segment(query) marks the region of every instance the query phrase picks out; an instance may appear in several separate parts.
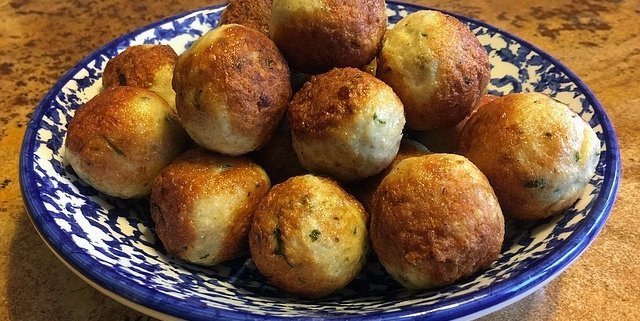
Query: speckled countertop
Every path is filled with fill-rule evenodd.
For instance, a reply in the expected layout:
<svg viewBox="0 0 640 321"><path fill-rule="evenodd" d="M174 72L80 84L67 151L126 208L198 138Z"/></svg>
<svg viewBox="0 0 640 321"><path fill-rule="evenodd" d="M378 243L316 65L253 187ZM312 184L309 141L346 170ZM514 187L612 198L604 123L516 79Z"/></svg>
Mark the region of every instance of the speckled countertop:
<svg viewBox="0 0 640 321"><path fill-rule="evenodd" d="M622 183L616 204L604 229L588 250L562 275L528 297L484 318L490 320L640 320L640 242L637 211L640 206L640 145L638 139L640 131L640 0L531 1L484 0L480 1L410 1L448 10L476 18L516 34L541 48L560 60L586 82L604 106L614 125L620 143L623 168ZM127 1L123 0L89 1L0 0L0 236L0 320L147 320L145 316L107 298L74 275L51 253L30 223L22 201L18 179L19 151L26 124L37 103L62 74L98 47L127 32L164 17L219 2L198 0L164 1Z"/></svg>

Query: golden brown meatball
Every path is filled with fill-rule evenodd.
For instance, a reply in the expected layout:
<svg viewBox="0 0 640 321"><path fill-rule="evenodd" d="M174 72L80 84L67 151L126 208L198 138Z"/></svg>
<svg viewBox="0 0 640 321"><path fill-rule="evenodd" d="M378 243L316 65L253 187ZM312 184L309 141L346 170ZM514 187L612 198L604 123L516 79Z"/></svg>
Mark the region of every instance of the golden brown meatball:
<svg viewBox="0 0 640 321"><path fill-rule="evenodd" d="M386 7L384 0L356 0L352 1L330 0L273 0L271 18L269 27L271 37L281 50L293 68L306 73L315 74L325 72L334 67L354 67L359 68L370 62L374 57L378 50L387 25Z"/></svg>
<svg viewBox="0 0 640 321"><path fill-rule="evenodd" d="M487 267L498 258L504 236L504 219L497 199L485 176L469 161L462 156L450 154L431 154L425 156L408 158L400 161L383 180L376 192L374 208L371 214L370 236L373 248L388 273L403 286L410 289L422 289L450 284Z"/></svg>
<svg viewBox="0 0 640 321"><path fill-rule="evenodd" d="M342 181L352 181L373 175L384 169L394 158L398 150L405 121L401 102L390 87L369 74L354 68L336 68L329 72L313 77L294 97L288 109L288 118L292 131L292 140L294 149L302 166L309 171L328 174Z"/></svg>
<svg viewBox="0 0 640 321"><path fill-rule="evenodd" d="M503 96L481 107L467 122L461 131L458 144L460 153L466 156L483 171L491 183L506 215L518 219L539 219L562 212L577 200L593 175L599 158L600 143L592 128L565 105L543 94L537 93L523 93Z"/></svg>
<svg viewBox="0 0 640 321"><path fill-rule="evenodd" d="M117 56L107 62L102 78L104 88L115 86L127 86L145 88L154 92L167 101L175 114L175 93L171 84L175 66L177 59L177 55L173 49L167 45L136 45L128 48Z"/></svg>
<svg viewBox="0 0 640 321"><path fill-rule="evenodd" d="M267 36L269 35L269 26L268 26L271 14L271 0L230 0L228 5L222 13L219 25L228 24L238 24L253 28L261 32Z"/></svg>
<svg viewBox="0 0 640 321"><path fill-rule="evenodd" d="M353 197L340 188L336 182L330 179L311 175L294 177L274 187L261 202L255 214L249 237L249 241L252 258L260 272L267 277L269 281L281 290L303 297L312 298L322 297L342 288L355 278L365 264L368 245L368 240L364 209Z"/></svg>
<svg viewBox="0 0 640 321"><path fill-rule="evenodd" d="M253 154L253 157L265 170L274 184L282 182L291 177L305 174L307 172L300 164L292 145L291 132L288 122L284 118L277 130L267 144Z"/></svg>
<svg viewBox="0 0 640 321"><path fill-rule="evenodd" d="M270 188L270 181L263 169L245 157L228 157L201 149L193 149L186 152L164 169L154 181L151 199L151 214L156 227L156 231L168 254L192 263L209 266L244 255L248 248L247 238L254 212L259 202Z"/></svg>
<svg viewBox="0 0 640 321"><path fill-rule="evenodd" d="M194 43L184 54L180 55L175 71L173 86L176 91L176 99L178 115L184 127L196 143L208 149L229 155L241 155L257 149L265 143L276 129L284 113L291 94L289 72L286 62L273 42L256 30L241 25L231 24L222 26L207 33Z"/></svg>
<svg viewBox="0 0 640 321"><path fill-rule="evenodd" d="M425 146L416 141L404 137L401 142L399 150L396 156L388 166L381 172L373 176L356 183L356 184L352 189L356 197L364 207L368 213L371 213L373 206L373 201L376 189L384 178L393 168L397 164L402 160L411 157L416 157L432 153L425 147Z"/></svg>
<svg viewBox="0 0 640 321"><path fill-rule="evenodd" d="M392 87L404 103L408 127L418 130L429 130L454 126L468 115L485 90L489 80L489 61L486 51L468 27L455 18L439 12L426 10L413 13L400 20L394 27L386 33L377 61L377 76Z"/></svg>
<svg viewBox="0 0 640 321"><path fill-rule="evenodd" d="M153 92L146 89L122 86L108 88L78 109L69 124L65 145L66 149L65 159L69 162L80 178L101 192L115 197L128 198L142 197L149 194L153 180L163 167L168 164L186 148L187 135L179 124L173 118L171 109L164 99Z"/></svg>

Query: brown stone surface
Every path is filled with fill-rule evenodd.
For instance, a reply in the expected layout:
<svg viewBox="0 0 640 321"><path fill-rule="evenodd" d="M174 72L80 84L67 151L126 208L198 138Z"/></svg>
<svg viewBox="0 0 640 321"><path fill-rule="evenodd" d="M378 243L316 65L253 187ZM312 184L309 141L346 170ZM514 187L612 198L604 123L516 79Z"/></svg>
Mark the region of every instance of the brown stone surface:
<svg viewBox="0 0 640 321"><path fill-rule="evenodd" d="M636 223L637 209L640 205L636 192L640 187L640 148L638 142L640 130L640 87L637 80L640 76L640 2L636 0L577 1L567 0L509 1L503 0L463 1L414 1L422 4L440 8L477 18L518 35L558 58L585 81L605 107L615 127L622 153L623 179L617 202L604 229L588 250L562 275L528 297L483 319L492 320L640 320L640 267L639 258L640 239ZM0 155L0 281L0 320L148 320L145 316L113 301L90 287L66 268L49 250L31 225L22 202L18 179L19 150L26 125L35 106L61 75L96 48L129 31L166 16L208 5L215 1L193 0L171 1L127 1L123 0L89 1L0 0Z"/></svg>

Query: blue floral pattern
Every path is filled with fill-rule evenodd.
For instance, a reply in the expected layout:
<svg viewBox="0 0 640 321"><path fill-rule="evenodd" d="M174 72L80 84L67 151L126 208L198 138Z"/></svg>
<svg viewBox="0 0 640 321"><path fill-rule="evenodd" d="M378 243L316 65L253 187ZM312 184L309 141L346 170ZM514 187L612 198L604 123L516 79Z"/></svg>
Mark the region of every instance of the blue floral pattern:
<svg viewBox="0 0 640 321"><path fill-rule="evenodd" d="M562 271L582 252L602 227L608 215L617 190L620 166L616 138L604 111L587 87L572 73L553 58L522 40L481 22L457 16L469 25L489 53L492 69L490 92L499 95L511 92L533 91L546 93L567 104L595 129L601 142L601 155L596 174L578 202L563 215L535 222L507 222L507 235L500 258L487 270L450 286L428 291L407 291L389 277L376 259L371 258L363 272L346 288L330 297L319 300L302 300L287 296L268 284L247 257L209 268L190 265L166 256L155 235L146 200L121 200L101 194L80 180L63 158L67 124L77 109L101 90L101 75L107 61L132 44L168 43L180 54L197 38L217 25L223 7L213 7L167 19L124 36L93 53L63 77L38 106L25 135L21 161L21 181L24 198L35 226L53 249L75 269L105 289L124 299L167 315L191 319L266 319L282 317L369 318L383 319L400 317L445 319L480 315L535 289ZM388 11L390 25L421 7L389 2Z"/></svg>

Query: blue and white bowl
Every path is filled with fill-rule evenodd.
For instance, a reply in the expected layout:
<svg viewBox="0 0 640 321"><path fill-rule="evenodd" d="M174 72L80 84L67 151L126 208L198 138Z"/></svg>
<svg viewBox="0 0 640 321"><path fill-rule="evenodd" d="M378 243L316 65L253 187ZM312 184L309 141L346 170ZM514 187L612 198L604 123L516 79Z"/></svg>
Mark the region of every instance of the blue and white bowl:
<svg viewBox="0 0 640 321"><path fill-rule="evenodd" d="M101 75L107 61L131 45L147 43L169 44L181 54L194 40L217 25L223 7L211 7L162 20L113 41L86 58L61 78L36 108L24 138L20 166L22 193L33 223L47 244L68 266L89 283L116 300L156 317L194 319L267 319L293 317L352 319L432 318L436 319L473 318L488 313L524 297L562 272L582 253L602 228L611 209L618 187L620 172L618 145L611 125L601 105L581 80L554 58L523 40L484 23L461 16L456 16L468 24L488 52L492 66L490 92L497 95L525 91L543 92L567 104L594 128L601 143L601 154L596 173L580 199L562 215L534 222L508 224L506 239L500 257L489 269L450 286L428 291L407 291L389 277L379 263L372 259L361 274L342 291L322 300L301 300L285 295L266 283L248 257L209 268L193 266L167 257L155 236L146 200L124 201L101 194L80 180L63 159L67 124L77 109L101 90ZM425 8L388 1L389 23L393 24L407 14Z"/></svg>

